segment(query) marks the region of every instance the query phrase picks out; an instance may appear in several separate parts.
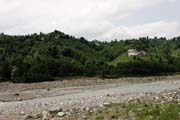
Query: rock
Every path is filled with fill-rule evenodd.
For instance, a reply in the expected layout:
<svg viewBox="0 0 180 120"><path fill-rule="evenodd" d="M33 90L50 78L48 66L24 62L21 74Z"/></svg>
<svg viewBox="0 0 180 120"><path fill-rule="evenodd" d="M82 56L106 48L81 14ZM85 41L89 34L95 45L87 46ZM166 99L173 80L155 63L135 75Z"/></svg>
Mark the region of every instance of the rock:
<svg viewBox="0 0 180 120"><path fill-rule="evenodd" d="M22 111L21 110L20 115L25 115L25 113L26 112Z"/></svg>
<svg viewBox="0 0 180 120"><path fill-rule="evenodd" d="M154 100L159 100L159 98L160 97L156 96L155 95Z"/></svg>
<svg viewBox="0 0 180 120"><path fill-rule="evenodd" d="M89 109L88 107L84 110L89 111L90 111L90 107Z"/></svg>
<svg viewBox="0 0 180 120"><path fill-rule="evenodd" d="M169 100L167 101L172 102L173 101L173 97L169 97Z"/></svg>
<svg viewBox="0 0 180 120"><path fill-rule="evenodd" d="M180 116L180 112L179 111L178 116Z"/></svg>
<svg viewBox="0 0 180 120"><path fill-rule="evenodd" d="M149 117L149 120L153 120L153 116L151 114Z"/></svg>
<svg viewBox="0 0 180 120"><path fill-rule="evenodd" d="M128 100L128 102L130 102L135 98L133 97L129 97Z"/></svg>
<svg viewBox="0 0 180 120"><path fill-rule="evenodd" d="M97 105L101 108L103 108L105 106L102 104Z"/></svg>
<svg viewBox="0 0 180 120"><path fill-rule="evenodd" d="M30 117L31 115L32 119L38 119L42 117L42 115L40 114L31 114Z"/></svg>
<svg viewBox="0 0 180 120"><path fill-rule="evenodd" d="M0 100L0 104L3 104L5 102L1 101Z"/></svg>
<svg viewBox="0 0 180 120"><path fill-rule="evenodd" d="M65 113L63 112L58 112L57 115L57 117L61 117L65 116Z"/></svg>
<svg viewBox="0 0 180 120"><path fill-rule="evenodd" d="M24 119L25 120L33 119L33 116L31 115L26 115Z"/></svg>
<svg viewBox="0 0 180 120"><path fill-rule="evenodd" d="M64 110L61 108L57 109L55 109L50 111L51 114L51 112L55 113L62 112Z"/></svg>
<svg viewBox="0 0 180 120"><path fill-rule="evenodd" d="M22 98L18 98L18 101L22 101Z"/></svg>
<svg viewBox="0 0 180 120"><path fill-rule="evenodd" d="M92 113L95 111L91 109L89 112Z"/></svg>
<svg viewBox="0 0 180 120"><path fill-rule="evenodd" d="M97 110L97 108L94 107L93 110L95 113Z"/></svg>
<svg viewBox="0 0 180 120"><path fill-rule="evenodd" d="M50 119L53 120L58 120L60 119L54 118Z"/></svg>
<svg viewBox="0 0 180 120"><path fill-rule="evenodd" d="M83 119L87 119L87 116L83 115L82 116Z"/></svg>
<svg viewBox="0 0 180 120"><path fill-rule="evenodd" d="M43 111L42 114L42 120L50 120L52 117L48 111Z"/></svg>
<svg viewBox="0 0 180 120"><path fill-rule="evenodd" d="M25 120L31 120L38 119L42 117L41 114L34 114L30 115L26 115L25 117Z"/></svg>
<svg viewBox="0 0 180 120"><path fill-rule="evenodd" d="M64 105L64 103L62 102L59 104Z"/></svg>
<svg viewBox="0 0 180 120"><path fill-rule="evenodd" d="M107 102L102 104L105 106L111 105L109 104L111 103Z"/></svg>

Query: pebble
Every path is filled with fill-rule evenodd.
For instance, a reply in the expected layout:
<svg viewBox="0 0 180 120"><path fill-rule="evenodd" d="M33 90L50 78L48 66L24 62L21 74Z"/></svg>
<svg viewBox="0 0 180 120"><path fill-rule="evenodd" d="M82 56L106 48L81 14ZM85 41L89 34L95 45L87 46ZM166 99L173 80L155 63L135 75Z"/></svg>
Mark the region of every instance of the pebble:
<svg viewBox="0 0 180 120"><path fill-rule="evenodd" d="M57 117L61 117L65 116L65 113L63 112L58 112L57 115Z"/></svg>
<svg viewBox="0 0 180 120"><path fill-rule="evenodd" d="M87 116L83 115L82 116L83 119L87 119Z"/></svg>
<svg viewBox="0 0 180 120"><path fill-rule="evenodd" d="M129 101L133 100L135 98L133 97L129 97L128 100Z"/></svg>
<svg viewBox="0 0 180 120"><path fill-rule="evenodd" d="M88 111L91 109L87 107L85 110Z"/></svg>
<svg viewBox="0 0 180 120"><path fill-rule="evenodd" d="M26 115L24 119L25 120L33 119L33 116L31 115Z"/></svg>
<svg viewBox="0 0 180 120"><path fill-rule="evenodd" d="M111 105L109 104L111 103L107 102L102 104L105 106Z"/></svg>
<svg viewBox="0 0 180 120"><path fill-rule="evenodd" d="M50 120L52 117L48 111L43 111L42 114L42 120Z"/></svg>
<svg viewBox="0 0 180 120"><path fill-rule="evenodd" d="M5 102L1 101L0 100L0 104L3 104Z"/></svg>
<svg viewBox="0 0 180 120"><path fill-rule="evenodd" d="M20 115L25 115L25 113L26 112L22 111L21 110Z"/></svg>
<svg viewBox="0 0 180 120"><path fill-rule="evenodd" d="M103 104L99 104L99 107L102 108L105 106Z"/></svg>
<svg viewBox="0 0 180 120"><path fill-rule="evenodd" d="M18 101L22 101L22 98L18 98Z"/></svg>

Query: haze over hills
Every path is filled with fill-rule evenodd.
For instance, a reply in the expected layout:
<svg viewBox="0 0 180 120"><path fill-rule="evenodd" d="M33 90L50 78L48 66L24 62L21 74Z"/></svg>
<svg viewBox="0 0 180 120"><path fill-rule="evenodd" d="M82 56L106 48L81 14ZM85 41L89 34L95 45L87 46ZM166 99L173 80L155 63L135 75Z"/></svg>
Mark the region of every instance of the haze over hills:
<svg viewBox="0 0 180 120"><path fill-rule="evenodd" d="M82 37L80 38L76 38L73 36L68 35L59 31L55 30L55 31L47 34L39 33L41 34L36 34L20 36L14 36L2 34L0 36L0 73L1 81L24 82L38 82L43 81L52 80L56 77L73 76L90 76L109 77L111 78L124 76L151 75L157 75L173 73L180 71L180 37L176 37L169 40L165 38L152 38L144 37L137 39L131 39L123 41L119 40L115 40L110 42L88 41ZM128 56L127 50L133 49L146 51L147 55Z"/></svg>

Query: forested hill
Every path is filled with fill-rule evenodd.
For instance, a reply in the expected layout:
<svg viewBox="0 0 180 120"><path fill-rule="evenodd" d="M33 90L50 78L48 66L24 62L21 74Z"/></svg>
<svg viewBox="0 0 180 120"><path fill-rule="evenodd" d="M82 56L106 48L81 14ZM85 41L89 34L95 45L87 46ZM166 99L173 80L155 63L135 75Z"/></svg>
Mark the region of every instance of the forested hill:
<svg viewBox="0 0 180 120"><path fill-rule="evenodd" d="M54 32L46 34L42 33L22 36L13 36L2 34L0 34L0 81L25 82L39 82L43 81L52 80L56 77L73 76L88 76L111 77L109 78L125 76L138 75L159 75L173 73L180 71L180 37L178 37L168 40L165 38L153 38L143 37L138 39L124 40L126 41L119 40L115 40L110 42L88 41L83 38L76 38L73 36L68 35L56 30ZM146 51L147 55L128 56L127 51L130 49L135 49L138 51Z"/></svg>

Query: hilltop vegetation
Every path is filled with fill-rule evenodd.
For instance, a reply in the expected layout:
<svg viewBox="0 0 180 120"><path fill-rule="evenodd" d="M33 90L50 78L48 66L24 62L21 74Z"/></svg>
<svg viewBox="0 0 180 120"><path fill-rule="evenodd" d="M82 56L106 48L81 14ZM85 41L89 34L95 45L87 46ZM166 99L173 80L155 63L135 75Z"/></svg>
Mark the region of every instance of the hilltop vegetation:
<svg viewBox="0 0 180 120"><path fill-rule="evenodd" d="M54 32L46 34L42 33L22 36L13 36L2 34L0 34L0 81L25 82L37 82L53 80L54 77L75 76L88 76L111 77L109 78L117 77L135 75L158 75L172 73L180 71L180 37L178 37L168 40L165 38L151 38L145 37L137 39L127 40L126 41L116 40L109 42L100 42L96 40L90 42L83 38L84 37L78 38L65 34L59 31L55 30ZM131 49L144 50L147 52L147 56L134 56L128 57L127 50Z"/></svg>

